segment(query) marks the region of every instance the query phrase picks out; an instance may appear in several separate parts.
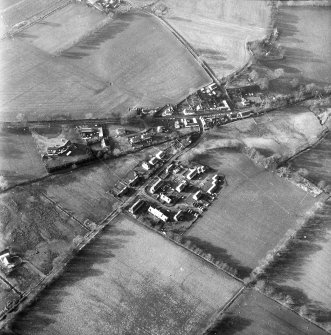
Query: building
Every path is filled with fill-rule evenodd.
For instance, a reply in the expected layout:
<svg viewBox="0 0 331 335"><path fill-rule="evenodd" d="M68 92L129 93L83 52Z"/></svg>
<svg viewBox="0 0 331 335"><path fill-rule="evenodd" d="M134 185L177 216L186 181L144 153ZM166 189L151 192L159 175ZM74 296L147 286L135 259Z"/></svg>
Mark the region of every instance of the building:
<svg viewBox="0 0 331 335"><path fill-rule="evenodd" d="M207 193L211 195L213 193L214 193L217 187L217 183L215 182L213 182L211 186L207 191Z"/></svg>
<svg viewBox="0 0 331 335"><path fill-rule="evenodd" d="M190 169L190 171L187 175L187 179L192 180L198 173L198 172L197 168L192 168L194 169Z"/></svg>
<svg viewBox="0 0 331 335"><path fill-rule="evenodd" d="M196 200L196 201L200 199L202 195L202 191L201 190L197 191L193 196L193 199Z"/></svg>
<svg viewBox="0 0 331 335"><path fill-rule="evenodd" d="M141 140L146 141L151 141L152 139L152 134L148 133L143 133L141 136Z"/></svg>
<svg viewBox="0 0 331 335"><path fill-rule="evenodd" d="M153 194L159 190L163 183L163 180L159 178L158 181L153 184L150 189L150 192Z"/></svg>
<svg viewBox="0 0 331 335"><path fill-rule="evenodd" d="M174 162L173 164L172 162L171 164L167 166L165 171L167 172L165 173L169 173L175 166Z"/></svg>
<svg viewBox="0 0 331 335"><path fill-rule="evenodd" d="M157 126L157 133L161 133L165 131L165 127L163 126Z"/></svg>
<svg viewBox="0 0 331 335"><path fill-rule="evenodd" d="M219 178L219 177L217 174L213 176L212 179L213 182L218 182Z"/></svg>
<svg viewBox="0 0 331 335"><path fill-rule="evenodd" d="M181 128L180 123L178 120L176 120L174 125L175 127L175 129L180 129Z"/></svg>
<svg viewBox="0 0 331 335"><path fill-rule="evenodd" d="M173 113L173 107L170 105L168 105L164 107L161 110L162 116L171 116Z"/></svg>
<svg viewBox="0 0 331 335"><path fill-rule="evenodd" d="M161 150L161 151L158 152L155 156L156 158L160 160L164 158L165 156L165 152Z"/></svg>
<svg viewBox="0 0 331 335"><path fill-rule="evenodd" d="M158 162L158 159L157 158L153 156L149 161L148 163L153 166Z"/></svg>
<svg viewBox="0 0 331 335"><path fill-rule="evenodd" d="M184 115L194 115L195 113L193 110L189 109L184 109L183 112Z"/></svg>
<svg viewBox="0 0 331 335"><path fill-rule="evenodd" d="M119 128L117 129L116 130L116 136L121 136L126 135L126 129L124 128Z"/></svg>
<svg viewBox="0 0 331 335"><path fill-rule="evenodd" d="M197 169L198 174L204 173L206 171L206 167L202 165L200 166L198 166Z"/></svg>
<svg viewBox="0 0 331 335"><path fill-rule="evenodd" d="M136 135L134 136L132 136L128 138L129 143L133 146L133 145L141 143L141 137Z"/></svg>
<svg viewBox="0 0 331 335"><path fill-rule="evenodd" d="M136 214L139 210L145 203L142 199L137 200L130 208L129 211L131 214Z"/></svg>
<svg viewBox="0 0 331 335"><path fill-rule="evenodd" d="M136 172L135 175L133 179L130 179L128 184L130 185L128 186L136 186L138 183L140 179L140 177Z"/></svg>
<svg viewBox="0 0 331 335"><path fill-rule="evenodd" d="M238 115L242 118L247 118L253 115L254 115L253 111L246 111L242 112L239 112Z"/></svg>
<svg viewBox="0 0 331 335"><path fill-rule="evenodd" d="M184 118L186 119L183 119L184 126L187 127L191 127L198 126L198 123L196 118L191 118L193 119Z"/></svg>
<svg viewBox="0 0 331 335"><path fill-rule="evenodd" d="M180 221L183 216L183 212L184 211L180 210L175 214L174 219L176 221Z"/></svg>
<svg viewBox="0 0 331 335"><path fill-rule="evenodd" d="M55 156L60 155L65 153L70 149L71 145L72 145L70 141L65 139L62 139L62 143L61 144L57 144L53 146L49 146L47 149L47 155L50 156Z"/></svg>
<svg viewBox="0 0 331 335"><path fill-rule="evenodd" d="M9 249L7 248L0 252L0 264L6 268L13 268L15 265L12 261Z"/></svg>
<svg viewBox="0 0 331 335"><path fill-rule="evenodd" d="M129 190L128 186L124 185L118 190L117 195L118 197L122 197L123 195L127 194Z"/></svg>
<svg viewBox="0 0 331 335"><path fill-rule="evenodd" d="M169 204L172 202L172 199L166 195L162 193L160 197L161 200L164 201Z"/></svg>
<svg viewBox="0 0 331 335"><path fill-rule="evenodd" d="M185 180L183 181L176 187L176 191L180 193L185 189L187 185L187 181Z"/></svg>
<svg viewBox="0 0 331 335"><path fill-rule="evenodd" d="M151 167L148 162L144 161L142 164L142 168L147 171L151 169Z"/></svg>
<svg viewBox="0 0 331 335"><path fill-rule="evenodd" d="M164 222L167 222L168 221L168 217L165 215L159 210L151 206L148 208L148 212L152 214L156 217Z"/></svg>

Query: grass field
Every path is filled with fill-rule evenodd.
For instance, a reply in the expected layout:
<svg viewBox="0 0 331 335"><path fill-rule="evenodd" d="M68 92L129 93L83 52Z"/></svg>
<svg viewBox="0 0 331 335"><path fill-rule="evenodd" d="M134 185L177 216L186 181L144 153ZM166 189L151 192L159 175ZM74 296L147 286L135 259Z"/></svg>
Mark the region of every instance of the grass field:
<svg viewBox="0 0 331 335"><path fill-rule="evenodd" d="M56 262L57 258L64 256L69 250L75 237L85 235L87 231L81 227L78 223L62 212L44 197L40 194L40 190L31 187L21 188L16 189L10 193L2 194L1 199L1 208L0 245L3 249L5 246L11 247L16 254L29 261L42 272L47 273L51 270Z"/></svg>
<svg viewBox="0 0 331 335"><path fill-rule="evenodd" d="M72 261L63 275L40 296L39 300L18 318L13 328L17 334L51 334L60 333L71 334L76 333L93 335L102 333L121 334L156 334L160 335L171 334L200 334L208 323L209 318L221 308L239 289L241 284L215 268L197 258L192 254L132 221L124 216L120 216L106 228L103 234L77 255L76 259Z"/></svg>
<svg viewBox="0 0 331 335"><path fill-rule="evenodd" d="M7 303L9 303L14 300L19 298L19 295L17 294L11 289L1 280L0 281L0 311L1 311L6 307Z"/></svg>
<svg viewBox="0 0 331 335"><path fill-rule="evenodd" d="M126 114L129 107L140 106L161 106L167 103L177 103L192 91L211 82L210 78L189 53L171 33L153 17L146 14L132 13L119 16L81 41L81 36L88 34L93 28L93 24L84 24L90 21L95 22L94 30L98 24L95 11L86 12L86 8L77 4L65 8L48 17L40 30L40 24L32 27L19 34L12 40L4 40L0 42L1 56L0 72L2 79L0 91L1 120L29 120L59 118L87 118ZM76 18L78 28L83 24L85 29L76 29L71 40L67 38L70 21L67 17L72 17L84 10L80 18ZM69 41L73 46L62 53L60 57L53 57L35 45L52 52L68 47ZM24 49L24 58L20 57Z"/></svg>
<svg viewBox="0 0 331 335"><path fill-rule="evenodd" d="M298 78L304 82L312 82L331 83L331 61L329 56L331 51L329 40L331 39L330 26L331 9L328 7L319 8L308 6L306 7L285 7L281 8L276 23L279 28L280 34L279 44L284 48L285 54L284 60L266 63L273 68L278 68L282 67L286 73Z"/></svg>
<svg viewBox="0 0 331 335"><path fill-rule="evenodd" d="M210 1L204 0L186 0L182 1L170 0L166 0L158 2L141 0L131 1L139 6L148 3L154 3L151 7L153 11L159 15L162 12L167 22L178 31L207 63L219 78L228 75L243 66L249 60L249 55L246 49L246 42L262 38L266 35L269 23L270 12L270 8L265 1L247 0L234 1L228 0L214 0Z"/></svg>
<svg viewBox="0 0 331 335"><path fill-rule="evenodd" d="M224 140L230 138L234 138L241 141L245 145L249 147L254 148L262 154L267 157L277 154L283 160L287 159L299 152L309 147L318 141L326 127L320 125L319 121L316 116L305 107L301 106L294 107L276 111L256 118L251 118L228 124L219 129L212 130L211 134L215 135L215 139Z"/></svg>
<svg viewBox="0 0 331 335"><path fill-rule="evenodd" d="M186 235L194 244L212 255L217 259L221 260L238 269L239 277L246 277L266 256L268 252L274 248L283 239L287 232L295 228L304 217L306 212L316 203L316 199L307 194L300 189L271 173L254 165L249 158L240 153L235 149L207 149L213 142L218 146L218 141L213 139L199 145L189 158L208 165L226 176L227 186L221 191L213 204L203 215Z"/></svg>
<svg viewBox="0 0 331 335"><path fill-rule="evenodd" d="M303 319L293 312L285 308L277 303L254 290L248 290L237 299L225 313L219 323L215 326L215 330L210 334L217 335L227 335L238 334L242 335L255 334L272 335L276 334L297 335L307 334L322 335L326 335L326 332L322 330L313 324Z"/></svg>
<svg viewBox="0 0 331 335"><path fill-rule="evenodd" d="M44 165L41 160L41 157L37 150L35 143L29 131L17 132L16 131L2 130L0 133L0 174L2 177L0 189L4 189L18 183L45 176L47 172Z"/></svg>
<svg viewBox="0 0 331 335"><path fill-rule="evenodd" d="M284 292L292 297L295 307L299 308L303 306L307 307L308 315L327 329L331 331L331 285L329 279L331 275L330 257L331 253L331 197L305 225L291 242L285 250L276 257L273 263L266 272L265 277L269 282L273 280Z"/></svg>

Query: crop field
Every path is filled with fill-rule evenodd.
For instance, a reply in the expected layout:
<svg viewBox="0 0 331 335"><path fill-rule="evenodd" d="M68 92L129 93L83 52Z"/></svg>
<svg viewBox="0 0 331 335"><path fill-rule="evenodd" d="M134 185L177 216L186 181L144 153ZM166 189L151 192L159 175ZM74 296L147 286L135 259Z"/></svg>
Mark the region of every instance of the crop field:
<svg viewBox="0 0 331 335"><path fill-rule="evenodd" d="M224 0L214 0L210 1L204 0L186 0L182 1L170 0L166 0L161 2L154 2L151 7L154 12L159 15L163 15L165 20L194 48L201 57L212 69L217 77L221 78L235 71L244 65L249 60L249 55L246 49L246 42L262 38L266 35L269 24L270 9L265 1L251 1L242 0L238 1ZM134 0L133 2L138 6L149 2L144 0Z"/></svg>
<svg viewBox="0 0 331 335"><path fill-rule="evenodd" d="M111 21L111 16L107 16L98 11L86 6L85 4L72 3L48 17L25 30L21 36L24 40L29 42L44 51L51 54L56 54L70 47L81 39L87 36L99 27L100 28L107 23Z"/></svg>
<svg viewBox="0 0 331 335"><path fill-rule="evenodd" d="M310 6L305 7L284 7L280 9L277 23L280 33L280 37L279 42L284 49L285 53L285 58L279 61L265 63L274 68L283 68L287 74L294 76L307 83L312 82L331 83L331 62L330 58L331 46L327 41L331 40L330 23L331 11L330 7L317 8Z"/></svg>
<svg viewBox="0 0 331 335"><path fill-rule="evenodd" d="M259 168L248 158L234 149L207 149L215 141L216 148L219 141L211 140L199 145L191 154L190 159L207 165L225 175L227 186L221 191L212 205L185 235L190 240L199 248L211 254L217 259L221 260L238 269L238 275L244 279L266 256L270 251L283 241L287 234L297 227L304 219L307 211L313 207L317 200L292 184L263 169Z"/></svg>
<svg viewBox="0 0 331 335"><path fill-rule="evenodd" d="M284 292L292 297L295 307L299 308L303 306L307 309L309 317L312 317L326 329L331 330L331 285L330 281L331 271L330 259L331 251L331 197L308 221L284 251L277 256L266 272L265 277L268 281L274 281Z"/></svg>
<svg viewBox="0 0 331 335"><path fill-rule="evenodd" d="M69 334L76 333L93 335L102 333L121 334L156 334L161 335L180 334L201 334L210 319L240 288L241 284L209 264L200 260L190 253L125 217L121 215L110 224L101 235L77 255L62 276L42 294L37 302L19 316L13 328L16 334L49 334L62 333Z"/></svg>
<svg viewBox="0 0 331 335"><path fill-rule="evenodd" d="M44 197L43 197L38 189L30 187L23 188L21 186L10 193L2 194L0 201L1 216L0 237L0 242L3 247L7 246L12 248L15 254L19 255L23 260L27 260L42 272L46 274L51 271L57 260L66 254L72 246L73 240L77 237L85 235L87 231L75 221L62 212Z"/></svg>
<svg viewBox="0 0 331 335"><path fill-rule="evenodd" d="M242 334L240 335L257 334L269 335L280 334L302 335L303 334L326 335L326 332L279 304L254 290L247 290L227 309L223 316L216 326L212 334L221 335Z"/></svg>
<svg viewBox="0 0 331 335"><path fill-rule="evenodd" d="M326 128L320 124L316 116L305 107L300 106L277 111L255 118L251 118L228 124L219 129L212 130L211 133L215 135L215 139L223 140L232 138L240 141L247 146L254 148L266 157L276 154L284 160L292 156L315 143L322 135Z"/></svg>
<svg viewBox="0 0 331 335"><path fill-rule="evenodd" d="M10 186L33 179L42 177L48 174L47 172L36 147L33 139L29 131L17 132L4 129L0 131L0 175L2 176L0 189L4 189Z"/></svg>
<svg viewBox="0 0 331 335"><path fill-rule="evenodd" d="M77 26L83 25L85 16L92 15L85 20L97 21L95 10L91 9L90 15L82 5L73 5L55 13L54 23L51 15L47 18L41 29L35 26L19 34L12 40L4 40L0 42L1 56L0 72L2 79L0 91L1 120L16 121L62 118L66 119L79 118L106 117L112 115L125 115L130 107L139 106L161 106L167 103L176 103L193 91L209 83L211 79L189 53L156 18L146 14L133 13L122 15L82 39L92 28L81 31L77 28L75 37L78 41L67 39L68 20L61 16L62 11L67 15L74 16L75 11L84 11ZM52 52L68 47L69 42L74 45L57 57L53 57L33 44ZM24 48L24 58L20 57ZM59 30L57 35L54 30Z"/></svg>

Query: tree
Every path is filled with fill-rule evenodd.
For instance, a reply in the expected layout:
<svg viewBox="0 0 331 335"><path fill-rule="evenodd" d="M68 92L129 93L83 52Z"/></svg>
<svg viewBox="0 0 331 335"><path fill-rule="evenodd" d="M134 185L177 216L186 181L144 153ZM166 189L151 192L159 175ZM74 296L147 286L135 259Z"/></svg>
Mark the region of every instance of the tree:
<svg viewBox="0 0 331 335"><path fill-rule="evenodd" d="M279 68L275 70L274 69L274 74L275 78L278 78L284 75L284 70L283 68Z"/></svg>
<svg viewBox="0 0 331 335"><path fill-rule="evenodd" d="M259 79L259 75L257 71L255 70L251 71L249 74L249 78L254 81L258 80Z"/></svg>

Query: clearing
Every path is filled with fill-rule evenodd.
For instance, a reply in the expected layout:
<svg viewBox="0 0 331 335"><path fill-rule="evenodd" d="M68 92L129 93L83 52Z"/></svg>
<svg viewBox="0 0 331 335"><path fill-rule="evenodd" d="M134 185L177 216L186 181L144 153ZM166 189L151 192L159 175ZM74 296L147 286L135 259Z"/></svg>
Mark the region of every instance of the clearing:
<svg viewBox="0 0 331 335"><path fill-rule="evenodd" d="M303 334L326 335L326 332L279 304L254 290L246 290L225 312L220 321L217 322L211 334L218 335L247 334L260 334L267 335L282 334L301 335Z"/></svg>
<svg viewBox="0 0 331 335"><path fill-rule="evenodd" d="M203 142L184 158L207 165L225 175L227 184L220 192L212 205L185 235L190 240L197 246L212 255L217 259L221 260L238 269L239 277L245 278L265 257L274 248L294 229L300 224L305 217L307 211L313 207L317 200L292 184L265 169L258 167L247 157L234 148L225 149L230 145L230 141L224 143L225 148L220 148L222 141L213 139Z"/></svg>
<svg viewBox="0 0 331 335"><path fill-rule="evenodd" d="M224 273L155 233L121 215L108 225L102 234L78 254L61 277L42 293L38 301L18 317L13 327L16 334L47 334L63 333L98 334L102 333L121 334L156 334L160 335L177 334L200 334L208 324L208 320L240 289L241 284Z"/></svg>
<svg viewBox="0 0 331 335"><path fill-rule="evenodd" d="M24 130L18 130L2 129L0 132L0 174L1 178L0 189L4 189L22 182L48 175L44 165L41 160L41 157L37 149L32 136L28 129Z"/></svg>

